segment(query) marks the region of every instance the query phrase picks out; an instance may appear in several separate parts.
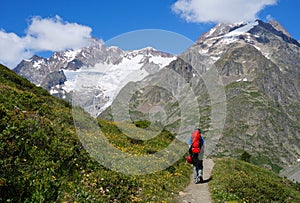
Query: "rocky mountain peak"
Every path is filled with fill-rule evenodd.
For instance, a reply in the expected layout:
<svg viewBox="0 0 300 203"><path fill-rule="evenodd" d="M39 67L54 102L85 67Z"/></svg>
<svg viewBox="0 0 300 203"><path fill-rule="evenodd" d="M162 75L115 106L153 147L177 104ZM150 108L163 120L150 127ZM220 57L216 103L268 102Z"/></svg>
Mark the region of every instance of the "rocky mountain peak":
<svg viewBox="0 0 300 203"><path fill-rule="evenodd" d="M272 60L279 60L277 56L280 49L287 49L287 46L295 46L300 47L299 42L291 37L279 23L275 21L271 21L271 23L267 23L260 20L257 20L253 22L245 22L234 24L219 24L214 27L209 31L200 36L195 46L200 54L208 56L214 61L216 61L222 57L229 47L236 46L250 45L257 49L260 52L267 58L272 58Z"/></svg>
<svg viewBox="0 0 300 203"><path fill-rule="evenodd" d="M146 57L156 57L158 56L168 58L173 57L173 55L165 52L160 51L152 47L146 47L138 50L128 51L125 52L124 57L129 58L136 57L138 55L142 55Z"/></svg>
<svg viewBox="0 0 300 203"><path fill-rule="evenodd" d="M71 92L78 88L82 88L87 94L87 103L82 105L91 115L96 116L110 104L116 92L126 84L125 81L129 81L133 79L140 79L156 72L163 67L167 65L175 58L173 55L159 51L151 47L147 47L139 50L125 51L116 46L106 47L102 40L93 39L90 46L75 50L69 50L53 53L52 57L46 58L35 56L28 60L24 60L13 70L20 75L26 78L37 85L46 88L51 94L61 98L70 99ZM88 84L83 87L76 82L78 75L83 79L82 83ZM96 108L90 101L100 101Z"/></svg>
<svg viewBox="0 0 300 203"><path fill-rule="evenodd" d="M222 23L220 23L218 24L214 27L209 30L209 31L204 33L197 39L196 43L200 43L205 40L209 38L217 37L225 34L229 32L230 29L233 29L231 28L235 26L233 25Z"/></svg>
<svg viewBox="0 0 300 203"><path fill-rule="evenodd" d="M274 20L270 20L268 23L272 25L276 30L280 31L284 34L289 37L292 37L288 32L278 21Z"/></svg>
<svg viewBox="0 0 300 203"><path fill-rule="evenodd" d="M246 35L252 34L253 36L258 38L263 36L267 33L265 32L271 33L281 38L285 41L289 43L296 44L294 45L300 46L297 40L293 39L291 36L282 25L278 22L274 20L272 20L267 23L260 20L257 20L253 22L244 22L233 24L227 24L221 23L212 28L207 32L203 34L198 38L197 43L197 44L201 44L205 41L212 39L218 39L224 37L222 38L234 37L243 39Z"/></svg>
<svg viewBox="0 0 300 203"><path fill-rule="evenodd" d="M229 25L219 24L199 37L197 43L185 51L184 55L171 62L167 67L177 72L193 89L199 103L201 115L210 115L206 110L214 107L210 103L209 91L205 89L206 83L196 77L199 72L202 78L208 78L211 69L216 69L222 81L226 97L226 121L221 137L213 154L229 156L242 149L251 152L256 160L268 158L268 164L273 169L295 162L300 155L299 136L299 105L300 97L299 93L300 47L298 42L285 32L280 24L267 23L256 19L256 21ZM153 87L152 91L147 90L145 94L137 99L136 105L141 108L158 105L173 106L170 110L172 114L168 120L173 122L171 126L177 126L175 122L181 109L175 107L168 95L157 97L158 89ZM215 138L212 132L218 132L218 128L213 126L213 122L203 119L202 126L212 133L210 141L210 135L207 136L207 143L212 143ZM156 98L154 102L151 101Z"/></svg>

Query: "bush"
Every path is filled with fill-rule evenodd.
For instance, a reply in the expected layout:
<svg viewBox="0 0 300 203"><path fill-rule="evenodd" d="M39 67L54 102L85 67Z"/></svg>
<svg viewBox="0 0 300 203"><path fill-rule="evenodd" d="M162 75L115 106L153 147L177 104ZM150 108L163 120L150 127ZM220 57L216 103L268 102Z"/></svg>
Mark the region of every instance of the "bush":
<svg viewBox="0 0 300 203"><path fill-rule="evenodd" d="M300 202L300 189L297 185L286 179L277 176L274 172L266 170L245 162L231 159L218 159L214 161L216 163L212 173L214 179L209 184L213 199L217 202L232 201L234 200L238 202Z"/></svg>
<svg viewBox="0 0 300 203"><path fill-rule="evenodd" d="M244 151L240 156L239 159L246 162L250 163L251 157L251 156L248 152Z"/></svg>

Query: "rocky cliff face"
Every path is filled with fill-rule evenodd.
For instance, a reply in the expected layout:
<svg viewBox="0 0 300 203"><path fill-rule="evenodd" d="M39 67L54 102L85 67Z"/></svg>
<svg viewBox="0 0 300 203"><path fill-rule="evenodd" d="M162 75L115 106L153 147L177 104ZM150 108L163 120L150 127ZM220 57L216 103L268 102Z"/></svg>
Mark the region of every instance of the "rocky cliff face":
<svg viewBox="0 0 300 203"><path fill-rule="evenodd" d="M160 80L167 80L171 77L167 74L167 79L162 79L163 71L172 70L179 74L191 88L197 101L200 118L193 115L190 120L199 119L200 125L206 133L208 152L218 156L239 156L244 150L252 154L252 161L262 165L269 165L276 171L293 163L300 157L300 101L300 87L299 83L300 73L300 44L290 36L278 22L267 23L260 21L250 23L231 25L220 24L208 32L200 36L196 44L158 73ZM168 88L154 87L158 83L154 76L150 76L146 79L151 82L152 86L148 86L137 93L132 101L131 112L135 112L133 118L138 119L149 118L149 110L158 106L164 109L165 123L162 124L177 133L181 121L187 118L182 118L183 108L179 105L183 103L189 106L192 102L188 99L174 96L174 90L180 79L174 79L174 84L170 82ZM218 72L221 82L217 79L213 80L211 76L214 71ZM225 104L226 120L223 113ZM192 122L186 122L192 126Z"/></svg>
<svg viewBox="0 0 300 203"><path fill-rule="evenodd" d="M299 122L300 114L299 110L300 104L299 84L300 72L300 44L290 36L278 22L266 23L259 21L252 23L233 27L226 33L221 35L202 37L194 47L202 54L210 56L222 78L226 93L227 99L227 113L225 126L222 137L215 152L217 154L233 154L241 150L249 151L253 153L253 160L259 163L263 160L269 164L276 168L276 164L282 167L294 162L300 155L300 127Z"/></svg>

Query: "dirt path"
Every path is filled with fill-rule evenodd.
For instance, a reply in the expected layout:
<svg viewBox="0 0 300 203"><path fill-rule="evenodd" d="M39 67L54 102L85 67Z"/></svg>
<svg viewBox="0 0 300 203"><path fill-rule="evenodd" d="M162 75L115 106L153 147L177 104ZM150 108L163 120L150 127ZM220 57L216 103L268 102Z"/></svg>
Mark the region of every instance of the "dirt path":
<svg viewBox="0 0 300 203"><path fill-rule="evenodd" d="M211 180L211 172L214 165L214 163L212 159L204 159L204 165L203 163L204 169L203 173L204 179L204 183L199 184L195 184L193 178L193 174L191 175L191 179L190 183L186 188L184 191L179 193L178 202L181 203L208 203L212 202L211 197L209 190L208 185L209 180ZM191 166L191 170L192 172L192 168Z"/></svg>

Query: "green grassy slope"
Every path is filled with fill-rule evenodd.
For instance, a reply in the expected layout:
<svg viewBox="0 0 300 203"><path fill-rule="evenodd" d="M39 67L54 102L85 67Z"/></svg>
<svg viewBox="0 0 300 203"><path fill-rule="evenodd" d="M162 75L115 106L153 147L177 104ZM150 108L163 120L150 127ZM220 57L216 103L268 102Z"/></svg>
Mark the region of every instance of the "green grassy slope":
<svg viewBox="0 0 300 203"><path fill-rule="evenodd" d="M182 191L190 182L191 166L182 159L175 164L162 171L147 175L131 176L118 173L104 167L92 159L83 147L76 134L73 122L72 111L70 104L49 95L47 91L35 86L3 66L0 66L0 195L0 202L114 202L174 202L179 191ZM249 202L298 202L300 197L299 186L277 176L270 172L246 163L229 159L217 159L213 174L213 180L209 183L213 198L217 201L235 200ZM163 131L159 136L147 141L139 141L129 138L120 132L115 123L99 119L99 125L112 145L123 151L135 154L150 154L165 148L175 137L167 131ZM135 124L143 128L149 126L149 122L141 121Z"/></svg>
<svg viewBox="0 0 300 203"><path fill-rule="evenodd" d="M105 168L91 158L85 150L77 137L73 123L72 110L70 104L49 95L47 91L35 86L0 64L0 188L0 202L10 201L15 202L114 202L173 202L177 193L188 184L191 169L184 159L164 170L150 175L130 176L118 173ZM151 153L162 148L175 138L166 131L146 143L134 142L123 135L111 122L99 121L106 133L107 138L118 148L138 154L143 148L142 154Z"/></svg>
<svg viewBox="0 0 300 203"><path fill-rule="evenodd" d="M209 184L214 202L283 202L300 202L300 186L284 178L282 178L273 172L242 161L231 159L216 159L215 162L216 163L212 173L212 180Z"/></svg>

